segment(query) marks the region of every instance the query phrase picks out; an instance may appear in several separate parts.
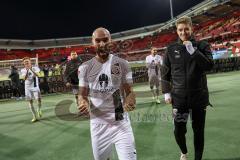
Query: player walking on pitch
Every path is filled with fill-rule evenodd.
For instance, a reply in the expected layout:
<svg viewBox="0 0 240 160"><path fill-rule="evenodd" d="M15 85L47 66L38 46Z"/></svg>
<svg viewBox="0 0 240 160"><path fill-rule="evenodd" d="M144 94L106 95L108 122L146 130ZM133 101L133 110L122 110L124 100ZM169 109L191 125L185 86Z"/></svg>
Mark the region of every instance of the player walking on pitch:
<svg viewBox="0 0 240 160"><path fill-rule="evenodd" d="M105 160L109 158L112 150L112 146L115 145L119 160L136 160L136 153L133 133L127 111L132 111L135 107L135 96L132 90L132 73L127 61L115 56L106 48L111 41L111 37L109 31L104 28L98 28L93 32L92 39L93 44L96 50L96 56L90 60L82 64L79 68L79 84L80 88L79 101L79 109L81 114L88 114L90 111L90 119L91 136L94 159L97 160ZM89 94L89 100L87 99Z"/></svg>
<svg viewBox="0 0 240 160"><path fill-rule="evenodd" d="M153 100L155 100L158 104L160 103L160 99L159 97L160 93L159 89L161 76L160 75L160 67L162 63L162 58L161 56L157 54L157 48L153 47L152 49L151 47L151 54L146 57L146 66L148 69L148 73L150 88L153 96ZM156 91L154 90L154 86L156 87Z"/></svg>
<svg viewBox="0 0 240 160"><path fill-rule="evenodd" d="M25 93L26 99L29 103L29 107L32 113L33 117L31 121L34 122L35 122L38 120L36 114L38 114L39 119L40 118L42 117L41 104L41 96L39 87L39 83L38 78L40 70L37 66L32 66L31 61L32 60L28 57L24 57L23 60L24 67L25 68L21 69L21 75L25 81ZM33 105L33 101L35 98L38 102L38 104L37 113L36 112Z"/></svg>

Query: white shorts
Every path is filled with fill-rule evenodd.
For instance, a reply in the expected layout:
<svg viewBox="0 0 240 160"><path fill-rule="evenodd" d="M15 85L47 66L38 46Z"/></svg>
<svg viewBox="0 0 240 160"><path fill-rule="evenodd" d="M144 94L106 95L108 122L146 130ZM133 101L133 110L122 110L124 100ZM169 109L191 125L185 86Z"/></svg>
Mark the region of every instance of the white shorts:
<svg viewBox="0 0 240 160"><path fill-rule="evenodd" d="M118 159L121 160L136 160L137 158L135 146L134 138L131 126L129 121L123 121L116 124L91 124L91 136L92 144L94 159L97 160L106 160L111 157L111 154L113 145L115 145L116 150L118 155Z"/></svg>
<svg viewBox="0 0 240 160"><path fill-rule="evenodd" d="M40 90L39 87L33 87L31 88L25 87L25 96L26 100L34 100L35 99L36 100L40 98L41 98Z"/></svg>

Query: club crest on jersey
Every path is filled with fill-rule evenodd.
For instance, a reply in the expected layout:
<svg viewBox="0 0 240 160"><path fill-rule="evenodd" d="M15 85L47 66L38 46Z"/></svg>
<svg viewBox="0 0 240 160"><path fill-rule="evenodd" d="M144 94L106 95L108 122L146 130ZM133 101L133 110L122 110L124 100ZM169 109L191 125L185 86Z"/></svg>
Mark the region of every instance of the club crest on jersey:
<svg viewBox="0 0 240 160"><path fill-rule="evenodd" d="M111 74L118 75L120 75L120 67L119 63L116 63L112 65L111 68Z"/></svg>
<svg viewBox="0 0 240 160"><path fill-rule="evenodd" d="M181 57L180 54L181 53L177 50L174 51L175 55L175 58L178 59Z"/></svg>

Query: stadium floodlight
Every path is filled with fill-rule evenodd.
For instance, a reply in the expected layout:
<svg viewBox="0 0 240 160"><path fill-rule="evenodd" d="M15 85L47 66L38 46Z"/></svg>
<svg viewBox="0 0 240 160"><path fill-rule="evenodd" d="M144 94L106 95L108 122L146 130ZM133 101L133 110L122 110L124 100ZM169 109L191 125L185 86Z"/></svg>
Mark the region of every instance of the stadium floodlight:
<svg viewBox="0 0 240 160"><path fill-rule="evenodd" d="M172 0L170 0L170 9L171 19L173 19L173 11Z"/></svg>

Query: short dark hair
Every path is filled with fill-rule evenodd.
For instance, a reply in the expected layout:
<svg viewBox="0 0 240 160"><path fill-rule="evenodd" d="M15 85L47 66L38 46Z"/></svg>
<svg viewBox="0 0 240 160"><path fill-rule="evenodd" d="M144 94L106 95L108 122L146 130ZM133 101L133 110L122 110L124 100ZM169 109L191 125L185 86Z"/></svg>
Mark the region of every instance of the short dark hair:
<svg viewBox="0 0 240 160"><path fill-rule="evenodd" d="M77 52L73 50L73 51L70 52L70 54L75 53L77 54Z"/></svg>

